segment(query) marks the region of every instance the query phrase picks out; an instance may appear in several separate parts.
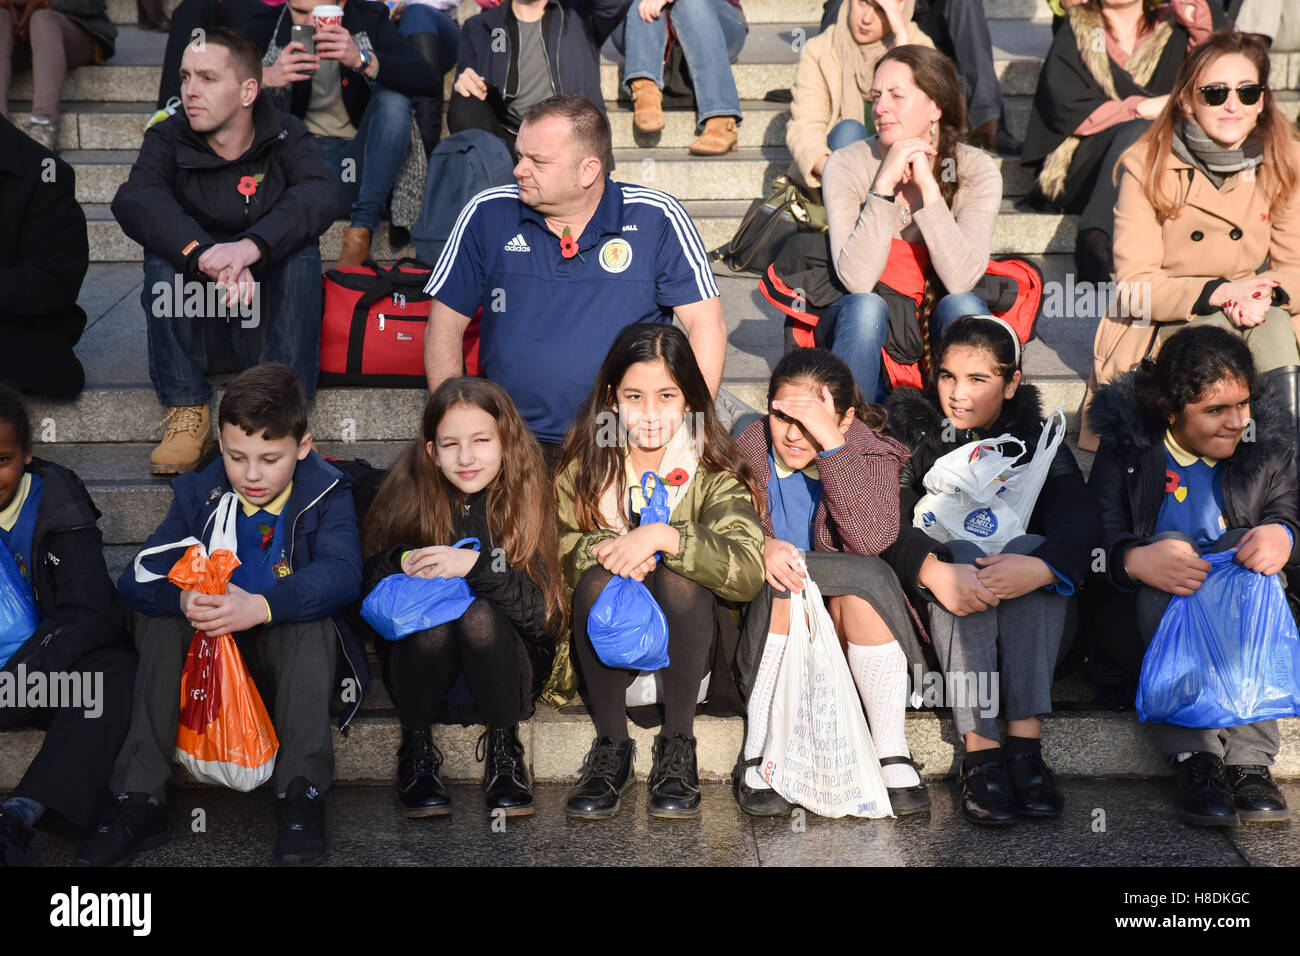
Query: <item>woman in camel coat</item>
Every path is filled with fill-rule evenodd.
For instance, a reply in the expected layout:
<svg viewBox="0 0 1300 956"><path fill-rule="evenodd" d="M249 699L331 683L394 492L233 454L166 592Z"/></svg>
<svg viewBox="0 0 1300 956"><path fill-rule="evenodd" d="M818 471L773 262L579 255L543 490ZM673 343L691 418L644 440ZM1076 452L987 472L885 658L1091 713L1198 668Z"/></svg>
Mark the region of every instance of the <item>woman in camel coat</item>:
<svg viewBox="0 0 1300 956"><path fill-rule="evenodd" d="M1209 322L1233 329L1247 338L1259 369L1288 393L1296 410L1300 290L1300 189L1283 187L1300 179L1300 143L1265 89L1254 104L1242 104L1234 86L1256 84L1268 75L1268 53L1261 43L1238 33L1219 31L1186 60L1170 104L1145 137L1123 154L1120 164L1115 240L1116 292L1095 334L1093 371L1086 403L1097 389L1156 353L1164 340L1188 324ZM1226 149L1217 124L1229 119L1245 139L1238 150ZM1220 84L1234 87L1221 107L1208 106L1203 89ZM1095 449L1097 439L1085 422L1079 447ZM1169 216L1158 210L1145 181L1154 166L1154 193ZM1217 73L1231 73L1235 65L1244 76L1219 84ZM1234 171L1232 157L1247 165ZM1221 172L1206 166L1205 155Z"/></svg>

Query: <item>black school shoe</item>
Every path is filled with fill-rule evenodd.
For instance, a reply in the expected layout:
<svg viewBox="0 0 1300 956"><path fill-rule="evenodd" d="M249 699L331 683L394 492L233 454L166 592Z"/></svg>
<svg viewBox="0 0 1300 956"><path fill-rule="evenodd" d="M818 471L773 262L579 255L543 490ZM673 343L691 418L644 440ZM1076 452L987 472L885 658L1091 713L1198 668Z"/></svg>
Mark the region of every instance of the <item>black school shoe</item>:
<svg viewBox="0 0 1300 956"><path fill-rule="evenodd" d="M411 730L403 729L395 781L395 795L401 814L409 819L446 815L451 812L451 800L438 773L444 759L441 752L433 743L429 729Z"/></svg>
<svg viewBox="0 0 1300 956"><path fill-rule="evenodd" d="M974 823L991 826L1003 826L1013 824L1017 819L1014 809L1014 796L1007 768L1002 761L992 761L968 766L964 760L961 766L961 809L964 816Z"/></svg>
<svg viewBox="0 0 1300 956"><path fill-rule="evenodd" d="M1063 814L1064 800L1058 789L1054 775L1038 754L1022 753L1011 754L1007 762L1009 779L1012 787L1014 812L1020 816L1044 818L1056 818Z"/></svg>
<svg viewBox="0 0 1300 956"><path fill-rule="evenodd" d="M104 814L99 824L83 843L71 865L81 867L118 867L128 865L137 852L157 846L167 841L167 814L163 805L150 802L148 794L133 792L119 795L114 803Z"/></svg>
<svg viewBox="0 0 1300 956"><path fill-rule="evenodd" d="M27 851L34 832L18 815L0 807L0 867L25 867L29 865Z"/></svg>
<svg viewBox="0 0 1300 956"><path fill-rule="evenodd" d="M924 782L909 787L887 788L891 809L896 817L928 812L931 807L931 799ZM910 756L898 756L883 757L878 761L881 767L897 764L908 764L920 775L921 766L915 763Z"/></svg>
<svg viewBox="0 0 1300 956"><path fill-rule="evenodd" d="M1227 765L1225 771L1239 818L1244 822L1285 822L1291 818L1291 812L1283 795L1272 779L1268 767L1256 765Z"/></svg>
<svg viewBox="0 0 1300 956"><path fill-rule="evenodd" d="M479 737L476 749L476 758L484 761L483 787L489 812L503 811L505 816L518 816L531 815L535 811L529 774L525 765L524 749L517 736L517 725L503 728L489 728Z"/></svg>
<svg viewBox="0 0 1300 956"><path fill-rule="evenodd" d="M772 788L752 788L745 784L744 779L749 768L759 766L762 758L758 757L745 760L742 754L732 771L732 786L733 794L740 809L747 815L761 817L787 816L791 811L793 806Z"/></svg>
<svg viewBox="0 0 1300 956"><path fill-rule="evenodd" d="M701 811L701 794L697 770L696 739L679 733L659 733L654 740L652 768L648 780L649 797L647 807L649 815L661 818L697 818Z"/></svg>
<svg viewBox="0 0 1300 956"><path fill-rule="evenodd" d="M301 866L315 865L325 858L327 851L324 821L324 797L305 777L296 777L289 783L285 797L276 800L278 829L273 858L276 865Z"/></svg>
<svg viewBox="0 0 1300 956"><path fill-rule="evenodd" d="M635 745L632 739L616 742L609 737L600 737L595 740L585 759L577 781L566 804L565 811L568 816L583 819L604 819L614 816L619 810L622 796L634 780L633 763L635 752Z"/></svg>
<svg viewBox="0 0 1300 956"><path fill-rule="evenodd" d="M1178 791L1178 805L1181 818L1188 823L1201 826L1237 826L1239 819L1232 789L1228 781L1226 770L1221 758L1208 752L1197 752L1175 765Z"/></svg>

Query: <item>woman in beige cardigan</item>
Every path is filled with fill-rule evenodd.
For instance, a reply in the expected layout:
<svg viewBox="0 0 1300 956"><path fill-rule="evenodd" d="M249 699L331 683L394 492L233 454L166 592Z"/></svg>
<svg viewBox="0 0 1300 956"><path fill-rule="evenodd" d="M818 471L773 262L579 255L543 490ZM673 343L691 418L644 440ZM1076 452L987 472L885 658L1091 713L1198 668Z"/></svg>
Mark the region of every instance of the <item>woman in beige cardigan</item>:
<svg viewBox="0 0 1300 956"><path fill-rule="evenodd" d="M963 314L988 314L987 304L972 290L987 272L995 222L1002 194L1002 175L993 159L963 142L965 107L953 64L940 52L916 44L892 48L878 64L870 93L877 135L834 152L825 165L823 193L827 211L831 266L848 293L835 302L814 328L815 345L831 349L846 361L869 402L878 395L883 349L887 342L920 349L922 376L928 374L930 341ZM914 325L891 323L889 303L874 290L893 269L907 272L907 282L891 277L888 291L920 301ZM913 261L922 267L918 271L905 269Z"/></svg>
<svg viewBox="0 0 1300 956"><path fill-rule="evenodd" d="M1189 325L1214 324L1244 336L1261 372L1289 394L1293 415L1298 407L1300 282L1300 140L1278 109L1268 84L1269 58L1265 44L1251 35L1225 30L1214 33L1185 60L1167 105L1146 135L1121 158L1114 249L1117 282L1115 305L1097 327L1090 392L1137 365L1177 331ZM1095 449L1096 437L1086 428L1079 445Z"/></svg>
<svg viewBox="0 0 1300 956"><path fill-rule="evenodd" d="M809 189L820 189L822 170L831 152L873 135L869 101L872 78L879 59L897 45L914 44L933 47L931 39L912 21L915 0L846 0L840 7L836 23L808 41L800 56L786 135L787 146L793 157L789 175Z"/></svg>

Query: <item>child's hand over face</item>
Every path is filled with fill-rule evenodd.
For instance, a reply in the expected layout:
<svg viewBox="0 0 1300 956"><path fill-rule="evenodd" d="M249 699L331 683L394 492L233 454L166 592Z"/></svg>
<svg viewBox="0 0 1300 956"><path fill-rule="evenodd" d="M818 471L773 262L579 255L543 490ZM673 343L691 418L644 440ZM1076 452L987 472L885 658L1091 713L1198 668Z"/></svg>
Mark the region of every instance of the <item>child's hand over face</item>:
<svg viewBox="0 0 1300 956"><path fill-rule="evenodd" d="M617 538L606 539L593 546L592 553L603 568L619 577L635 577L640 581L653 567L654 554L662 548L658 537L661 530L667 526L660 523L652 523L637 528ZM632 573L640 571L640 578Z"/></svg>
<svg viewBox="0 0 1300 956"><path fill-rule="evenodd" d="M223 595L210 595L193 592L183 592L182 607L190 623L195 629L214 636L245 631L267 622L267 604L261 595L249 593L232 583L227 585L227 593ZM187 610L184 594L192 595Z"/></svg>
<svg viewBox="0 0 1300 956"><path fill-rule="evenodd" d="M1280 524L1268 524L1251 528L1242 538L1237 546L1235 560L1249 570L1267 575L1276 574L1282 569L1289 557L1292 549L1291 539L1286 529Z"/></svg>
<svg viewBox="0 0 1300 956"><path fill-rule="evenodd" d="M402 560L402 569L407 575L427 578L444 577L442 578L463 577L468 574L478 560L479 552L466 548L456 548L445 546L432 546L412 551Z"/></svg>
<svg viewBox="0 0 1300 956"><path fill-rule="evenodd" d="M978 558L976 562L981 568L977 573L980 582L1001 600L1010 600L1047 586L1056 581L1056 576L1042 559L1026 555L1000 554Z"/></svg>

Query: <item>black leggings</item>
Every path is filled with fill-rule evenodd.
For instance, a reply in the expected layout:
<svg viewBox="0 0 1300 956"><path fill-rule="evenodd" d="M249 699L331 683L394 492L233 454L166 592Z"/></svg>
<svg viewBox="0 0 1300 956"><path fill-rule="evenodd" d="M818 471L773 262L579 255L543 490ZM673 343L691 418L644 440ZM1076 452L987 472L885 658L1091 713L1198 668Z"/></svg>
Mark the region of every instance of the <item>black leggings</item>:
<svg viewBox="0 0 1300 956"><path fill-rule="evenodd" d="M691 737L700 685L707 672L715 634L715 595L705 587L661 565L643 579L663 611L668 625L670 665L663 670L664 733L680 733ZM619 741L628 739L625 693L638 672L608 667L598 659L587 633L587 619L591 608L613 575L598 565L584 574L575 590L572 646L585 687L584 697L599 736Z"/></svg>
<svg viewBox="0 0 1300 956"><path fill-rule="evenodd" d="M521 639L509 618L489 601L476 599L459 619L406 637L392 645L390 662L392 693L404 730L428 729L434 722L443 699L462 671L482 718L489 727L509 727L519 722L521 678L517 642Z"/></svg>

